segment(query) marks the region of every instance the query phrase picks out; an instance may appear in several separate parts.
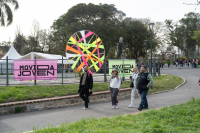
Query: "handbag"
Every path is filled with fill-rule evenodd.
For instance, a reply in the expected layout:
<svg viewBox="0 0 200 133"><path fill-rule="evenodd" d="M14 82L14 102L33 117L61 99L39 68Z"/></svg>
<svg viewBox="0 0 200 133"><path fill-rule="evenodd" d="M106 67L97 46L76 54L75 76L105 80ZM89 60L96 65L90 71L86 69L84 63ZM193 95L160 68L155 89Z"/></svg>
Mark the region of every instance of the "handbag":
<svg viewBox="0 0 200 133"><path fill-rule="evenodd" d="M133 82L131 82L130 87L133 88L134 86Z"/></svg>

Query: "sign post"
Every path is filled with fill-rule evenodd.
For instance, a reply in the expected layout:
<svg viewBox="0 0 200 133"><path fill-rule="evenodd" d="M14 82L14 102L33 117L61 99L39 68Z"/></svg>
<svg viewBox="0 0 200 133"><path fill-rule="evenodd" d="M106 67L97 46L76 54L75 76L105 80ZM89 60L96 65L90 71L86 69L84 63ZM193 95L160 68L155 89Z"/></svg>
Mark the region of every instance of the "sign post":
<svg viewBox="0 0 200 133"><path fill-rule="evenodd" d="M39 60L33 59L35 60L15 60L13 61L14 65L14 77L16 81L27 81L34 80L34 84L36 85L36 80L57 80L57 60L43 60L37 59Z"/></svg>
<svg viewBox="0 0 200 133"><path fill-rule="evenodd" d="M136 61L134 60L108 60L109 62L109 74L111 77L112 71L114 68L118 69L119 73L119 74L122 78L129 77L132 75L133 71L133 69L136 65Z"/></svg>

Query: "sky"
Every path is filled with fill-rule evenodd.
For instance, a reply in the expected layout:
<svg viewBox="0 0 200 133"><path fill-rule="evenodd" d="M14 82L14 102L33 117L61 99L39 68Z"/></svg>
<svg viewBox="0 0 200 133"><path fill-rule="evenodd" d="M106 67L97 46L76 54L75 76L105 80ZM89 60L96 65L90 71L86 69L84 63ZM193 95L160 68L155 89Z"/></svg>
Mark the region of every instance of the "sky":
<svg viewBox="0 0 200 133"><path fill-rule="evenodd" d="M6 27L0 27L0 43L3 41L9 41L9 37L11 42L14 40L15 35L17 27L20 27L21 32L26 36L31 35L31 29L33 21L36 20L39 22L41 29L50 29L50 27L53 23L54 20L58 19L61 15L65 13L72 7L77 4L82 3L87 3L100 4L98 3L106 4L104 3L110 4L114 4L118 10L123 11L127 17L138 18L150 18L154 21L164 22L167 19L172 19L177 21L185 16L183 15L190 12L200 12L200 5L196 11L194 9L197 7L194 5L185 5L182 3L194 3L198 0L83 0L27 0L19 0L20 8L16 11L13 12L14 18L13 22L10 26ZM11 6L12 10L14 8ZM83 28L79 30L84 30Z"/></svg>

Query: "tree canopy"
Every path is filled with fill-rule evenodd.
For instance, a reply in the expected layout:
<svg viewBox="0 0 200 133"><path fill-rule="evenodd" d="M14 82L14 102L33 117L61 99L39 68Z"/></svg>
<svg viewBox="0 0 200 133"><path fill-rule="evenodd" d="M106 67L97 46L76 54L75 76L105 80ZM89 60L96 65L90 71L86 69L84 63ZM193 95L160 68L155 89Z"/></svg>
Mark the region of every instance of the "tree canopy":
<svg viewBox="0 0 200 133"><path fill-rule="evenodd" d="M181 19L177 22L173 22L172 20L167 20L165 21L166 25L167 32L166 33L166 41L172 46L176 46L182 50L185 54L185 55L188 59L191 58L191 54L190 54L196 47L196 45L199 45L196 41L194 37L194 30L195 32L198 28L199 30L200 22L200 14L198 13L191 12L187 14L185 14L185 17Z"/></svg>
<svg viewBox="0 0 200 133"><path fill-rule="evenodd" d="M13 14L11 9L9 5L10 4L14 5L14 10L17 10L19 8L19 4L17 0L0 0L0 22L1 26L9 26L13 21Z"/></svg>
<svg viewBox="0 0 200 133"><path fill-rule="evenodd" d="M127 18L125 13L119 10L112 4L102 4L96 5L91 3L87 4L82 3L76 5L71 8L57 19L53 23L50 30L40 29L39 22L35 21L34 20L32 30L30 35L24 35L20 32L17 33L14 41L14 45L17 50L20 54L26 54L32 51L52 54L56 54L65 55L65 50L68 39L72 34L78 31L85 30L89 30L94 32L100 37L103 42L105 49L106 58L109 59L115 58L118 51L119 38L122 37L124 38L123 42L124 42L123 52L127 54L129 59L135 59L140 56L145 57L146 51L146 47L144 44L144 40L149 40L151 36L148 36L149 31L148 24L151 20L147 18L137 19L131 18ZM162 39L158 36L161 32L162 27L162 23L157 22L154 28L153 37L153 51L156 52L161 44L162 46ZM150 50L150 40L147 44L147 49Z"/></svg>
<svg viewBox="0 0 200 133"><path fill-rule="evenodd" d="M89 30L94 32L99 35L103 42L105 47L106 53L107 58L113 58L113 56L117 50L117 46L119 41L119 37L124 37L124 44L125 48L128 48L131 55L130 58L136 58L136 56L145 56L145 49L143 45L144 43L143 41L147 39L148 31L147 25L146 25L140 20L134 20L130 18L126 18L126 14L118 10L112 3L111 5L107 4L103 4L95 5L90 3L88 4L79 4L74 6L66 13L62 15L56 20L54 22L51 28L52 28L53 32L54 38L60 46L59 48L64 49L66 44L66 39L76 32L82 30ZM158 42L157 44L155 40L158 38L154 38L154 49L158 46ZM63 53L64 55L64 50Z"/></svg>

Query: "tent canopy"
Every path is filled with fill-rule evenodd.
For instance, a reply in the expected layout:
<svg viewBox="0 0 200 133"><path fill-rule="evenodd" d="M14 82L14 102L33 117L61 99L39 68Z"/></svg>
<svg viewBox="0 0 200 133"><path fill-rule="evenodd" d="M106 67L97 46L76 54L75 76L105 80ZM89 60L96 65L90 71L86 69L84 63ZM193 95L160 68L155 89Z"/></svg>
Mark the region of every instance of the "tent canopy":
<svg viewBox="0 0 200 133"><path fill-rule="evenodd" d="M18 59L22 57L16 50L13 46L12 44L9 50L5 56L0 59L4 59L4 60L0 60L0 62L5 62L6 64L6 60L5 60L7 56L8 56L8 59ZM13 63L13 60L8 60L9 63Z"/></svg>
<svg viewBox="0 0 200 133"><path fill-rule="evenodd" d="M36 56L36 59L52 59L57 60L57 63L62 64L62 56L63 58L63 64L74 64L74 62L72 59L71 61L66 59L67 58L60 55L51 54L47 54L35 52L31 52L29 53L28 54L23 56L20 58L18 59L34 59Z"/></svg>

